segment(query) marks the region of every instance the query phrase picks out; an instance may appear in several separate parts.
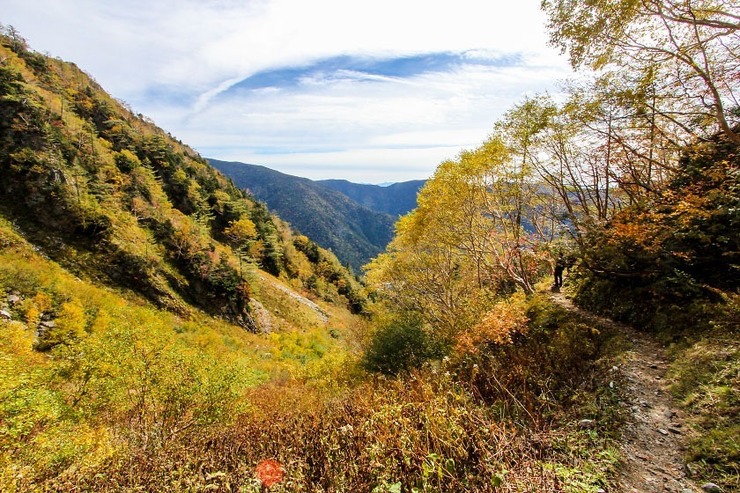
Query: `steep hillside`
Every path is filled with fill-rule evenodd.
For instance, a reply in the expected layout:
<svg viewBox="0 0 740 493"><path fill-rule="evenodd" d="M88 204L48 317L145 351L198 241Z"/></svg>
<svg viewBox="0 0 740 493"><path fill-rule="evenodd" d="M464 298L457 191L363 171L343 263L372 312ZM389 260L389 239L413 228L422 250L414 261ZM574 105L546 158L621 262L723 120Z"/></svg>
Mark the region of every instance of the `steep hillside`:
<svg viewBox="0 0 740 493"><path fill-rule="evenodd" d="M227 162L210 159L210 164L231 178L237 186L247 190L258 199L265 201L268 207L298 230L325 248L331 249L341 261L351 266L357 274L361 272L361 267L385 248L393 234L394 219L391 215L374 211L351 200L341 193L306 179L284 174L265 167L236 162Z"/></svg>
<svg viewBox="0 0 740 493"><path fill-rule="evenodd" d="M424 184L426 180L417 180L395 183L388 186L383 186L353 183L345 180L320 180L319 183L342 193L356 202L375 211L384 212L393 216L405 215L417 206L417 193Z"/></svg>
<svg viewBox="0 0 740 493"><path fill-rule="evenodd" d="M255 294L261 290L259 278L249 274L255 267L290 281L296 287L310 290L318 297L350 305L356 311L363 309L359 286L331 253L322 250L306 238L293 235L288 226L227 180L194 151L111 97L95 82L73 64L49 58L30 50L16 32L1 38L0 67L0 212L18 226L22 234L49 256L80 277L139 292L159 306L184 315L196 308L225 318L251 330L259 330L254 317Z"/></svg>

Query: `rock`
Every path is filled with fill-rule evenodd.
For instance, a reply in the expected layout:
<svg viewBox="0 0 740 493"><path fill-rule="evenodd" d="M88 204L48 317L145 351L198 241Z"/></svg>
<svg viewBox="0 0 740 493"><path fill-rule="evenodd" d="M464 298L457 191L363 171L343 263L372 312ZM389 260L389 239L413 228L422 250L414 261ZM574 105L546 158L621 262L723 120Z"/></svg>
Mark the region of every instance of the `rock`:
<svg viewBox="0 0 740 493"><path fill-rule="evenodd" d="M681 491L682 487L680 483L676 480L672 478L668 478L670 479L667 479L663 486L663 488L665 491L677 493Z"/></svg>
<svg viewBox="0 0 740 493"><path fill-rule="evenodd" d="M699 466L695 463L690 463L692 462L685 464L685 467L686 475L691 478L697 476L699 472Z"/></svg>
<svg viewBox="0 0 740 493"><path fill-rule="evenodd" d="M594 429L596 427L596 423L595 420L589 419L583 419L579 421L578 426L579 429L584 430Z"/></svg>
<svg viewBox="0 0 740 493"><path fill-rule="evenodd" d="M665 436L669 435L669 432L667 430L658 428L656 431Z"/></svg>
<svg viewBox="0 0 740 493"><path fill-rule="evenodd" d="M249 302L250 311L252 312L255 322L259 331L267 334L272 332L273 325L272 324L272 318L268 310L259 302L257 300L251 299Z"/></svg>
<svg viewBox="0 0 740 493"><path fill-rule="evenodd" d="M8 302L12 305L13 305L20 302L22 300L21 299L18 295L12 294L7 297Z"/></svg>
<svg viewBox="0 0 740 493"><path fill-rule="evenodd" d="M44 320L39 323L39 326L49 329L56 327L56 322L53 320Z"/></svg>
<svg viewBox="0 0 740 493"><path fill-rule="evenodd" d="M702 485L702 490L708 493L722 493L722 489L717 485L713 483L709 482Z"/></svg>
<svg viewBox="0 0 740 493"><path fill-rule="evenodd" d="M672 426L668 428L668 432L669 431L675 434L680 434L682 433L681 430L676 427Z"/></svg>
<svg viewBox="0 0 740 493"><path fill-rule="evenodd" d="M12 319L12 315L8 312L5 310L0 310L0 318L2 318L8 320Z"/></svg>
<svg viewBox="0 0 740 493"><path fill-rule="evenodd" d="M675 412L669 409L666 409L663 413L664 416L670 419L671 418L675 415Z"/></svg>

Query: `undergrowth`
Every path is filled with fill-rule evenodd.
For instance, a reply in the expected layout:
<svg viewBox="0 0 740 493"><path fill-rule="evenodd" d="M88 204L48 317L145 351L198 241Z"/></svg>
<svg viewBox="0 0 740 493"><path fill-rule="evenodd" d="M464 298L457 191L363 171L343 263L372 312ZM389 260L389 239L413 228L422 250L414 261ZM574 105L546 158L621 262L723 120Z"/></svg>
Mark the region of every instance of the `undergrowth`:
<svg viewBox="0 0 740 493"><path fill-rule="evenodd" d="M619 419L613 412L616 396L605 382L609 365L600 360L607 334L580 321L542 296L516 299L506 310L525 310L528 323L509 340L496 342L486 338L493 326L473 340L477 350L458 354L391 377L363 373L349 350L351 329L318 327L259 336L195 312L188 319L156 309L130 294L104 289L73 277L34 250L4 222L0 231L0 301L11 318L0 320L0 490L10 492L59 491L259 491L265 487L255 477L255 466L265 459L276 459L284 469L284 479L269 491L302 492L562 491L593 492L606 487L617 459L614 445ZM592 419L599 425L586 431L577 426L580 419ZM49 349L38 345L56 334L63 334Z"/></svg>
<svg viewBox="0 0 740 493"><path fill-rule="evenodd" d="M670 354L673 360L667 374L672 382L671 391L688 414L688 421L691 431L688 437L688 449L685 457L692 475L698 481L712 481L728 491L740 491L740 406L740 345L738 341L738 329L734 321L739 316L736 297L725 306L725 317L717 319L713 330L676 337L670 349Z"/></svg>

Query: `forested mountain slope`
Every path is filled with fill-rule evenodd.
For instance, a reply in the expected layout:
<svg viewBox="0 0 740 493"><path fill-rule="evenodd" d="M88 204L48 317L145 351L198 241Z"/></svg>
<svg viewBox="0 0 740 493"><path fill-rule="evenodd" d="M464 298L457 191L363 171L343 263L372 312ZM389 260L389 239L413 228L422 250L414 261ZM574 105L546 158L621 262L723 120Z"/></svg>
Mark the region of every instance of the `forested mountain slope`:
<svg viewBox="0 0 740 493"><path fill-rule="evenodd" d="M387 213L395 217L406 214L417 206L417 193L424 184L426 180L416 180L396 183L386 186L353 183L346 180L320 180L319 183L342 193L356 202L373 210Z"/></svg>
<svg viewBox="0 0 740 493"><path fill-rule="evenodd" d="M237 186L247 190L299 231L323 247L332 250L341 261L351 266L356 274L360 274L363 265L383 250L392 237L395 218L389 214L375 210L359 204L341 193L311 180L284 174L265 167L235 162L227 162L211 159L210 163L233 180Z"/></svg>
<svg viewBox="0 0 740 493"><path fill-rule="evenodd" d="M257 331L249 302L260 287L246 274L252 264L275 276L282 276L326 299L343 300L359 311L361 302L357 284L331 253L321 250L307 238L294 235L290 229L261 204L231 184L194 151L108 95L96 82L72 64L33 52L16 33L2 37L0 56L0 126L1 212L48 255L81 277L103 280L111 285L128 288L177 313L187 313L192 305Z"/></svg>

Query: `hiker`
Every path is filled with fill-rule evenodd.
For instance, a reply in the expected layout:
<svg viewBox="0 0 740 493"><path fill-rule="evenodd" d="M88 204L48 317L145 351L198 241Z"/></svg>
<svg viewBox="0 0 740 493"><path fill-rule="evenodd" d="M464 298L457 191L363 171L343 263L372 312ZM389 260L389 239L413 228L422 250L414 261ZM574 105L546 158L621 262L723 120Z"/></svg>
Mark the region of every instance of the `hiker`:
<svg viewBox="0 0 740 493"><path fill-rule="evenodd" d="M565 268L565 260L563 257L562 252L558 257L555 264L554 271L554 287L558 288L562 287L563 281L563 272Z"/></svg>

